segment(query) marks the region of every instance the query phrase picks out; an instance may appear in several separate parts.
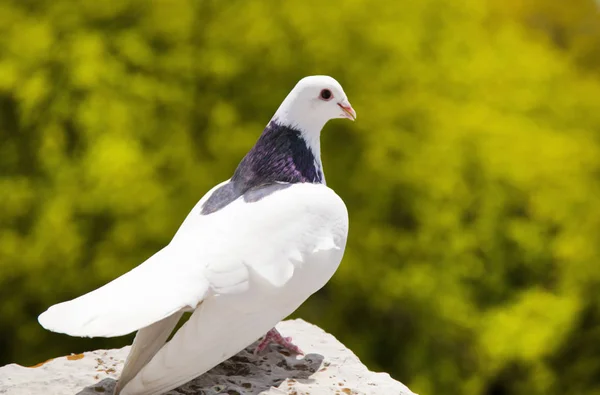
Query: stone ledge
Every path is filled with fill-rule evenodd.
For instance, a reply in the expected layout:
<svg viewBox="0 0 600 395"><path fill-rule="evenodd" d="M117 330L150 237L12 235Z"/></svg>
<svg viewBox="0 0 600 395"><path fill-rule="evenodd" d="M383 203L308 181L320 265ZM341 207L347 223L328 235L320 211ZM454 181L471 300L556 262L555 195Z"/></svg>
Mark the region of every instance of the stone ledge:
<svg viewBox="0 0 600 395"><path fill-rule="evenodd" d="M276 327L282 334L293 337L294 341L307 355L300 357L292 356L277 346L272 345L270 350L256 356L252 355L253 345L199 377L174 390L170 391L165 395L273 395L277 394L308 395L334 394L345 395L415 395L408 388L385 373L370 372L354 354L334 337L317 327L302 320L298 319L280 322ZM112 394L130 347L120 349L95 351L53 359L29 369L13 363L0 368L0 394L17 395L85 395Z"/></svg>

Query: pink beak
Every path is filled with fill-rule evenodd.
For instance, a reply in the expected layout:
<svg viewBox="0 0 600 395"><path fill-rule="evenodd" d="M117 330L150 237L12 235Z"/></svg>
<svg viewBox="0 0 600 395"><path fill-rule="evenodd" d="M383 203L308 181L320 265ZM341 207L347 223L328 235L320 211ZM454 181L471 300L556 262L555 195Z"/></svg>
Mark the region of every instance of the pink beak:
<svg viewBox="0 0 600 395"><path fill-rule="evenodd" d="M344 114L345 117L353 121L356 119L356 112L348 102L344 102L342 103L338 103L338 106L343 110Z"/></svg>

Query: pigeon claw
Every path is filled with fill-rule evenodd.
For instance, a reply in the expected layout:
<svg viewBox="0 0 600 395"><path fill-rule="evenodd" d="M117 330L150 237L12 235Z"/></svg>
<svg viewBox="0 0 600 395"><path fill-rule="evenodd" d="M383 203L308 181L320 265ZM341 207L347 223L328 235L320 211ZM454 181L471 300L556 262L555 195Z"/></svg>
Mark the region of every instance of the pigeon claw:
<svg viewBox="0 0 600 395"><path fill-rule="evenodd" d="M299 347L292 343L292 337L284 337L279 333L277 329L273 328L264 336L254 351L254 355L257 355L261 352L268 347L269 344L274 343L278 344L292 353L303 355L305 354Z"/></svg>

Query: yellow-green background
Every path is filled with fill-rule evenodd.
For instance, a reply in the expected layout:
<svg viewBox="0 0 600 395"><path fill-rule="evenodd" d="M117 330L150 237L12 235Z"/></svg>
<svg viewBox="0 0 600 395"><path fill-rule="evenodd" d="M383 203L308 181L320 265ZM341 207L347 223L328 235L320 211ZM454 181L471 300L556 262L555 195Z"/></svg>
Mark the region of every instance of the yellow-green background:
<svg viewBox="0 0 600 395"><path fill-rule="evenodd" d="M469 394L600 394L600 15L595 0L460 0L346 1L136 0L0 0L0 366L11 361L27 365L70 352L126 345L128 339L76 339L43 331L36 316L51 304L82 294L129 270L166 244L192 206L211 186L229 177L291 87L304 75L330 74L341 82L358 114L358 122L335 121L326 126L321 141L328 184L347 202L351 221L349 241L342 265L327 287L308 301L297 314L331 332L356 352L370 368L386 371L422 395Z"/></svg>

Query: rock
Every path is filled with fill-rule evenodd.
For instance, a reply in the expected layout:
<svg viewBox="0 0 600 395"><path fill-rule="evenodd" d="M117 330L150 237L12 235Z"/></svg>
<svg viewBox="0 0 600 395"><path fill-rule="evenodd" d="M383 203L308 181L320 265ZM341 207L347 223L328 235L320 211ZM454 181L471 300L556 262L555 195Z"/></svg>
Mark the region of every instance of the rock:
<svg viewBox="0 0 600 395"><path fill-rule="evenodd" d="M270 345L271 349L258 356L252 354L255 345L251 346L204 374L177 389L170 391L165 395L210 395L305 394L318 395L332 394L415 395L408 388L385 373L370 372L352 352L331 335L302 320L298 319L281 322L276 326L281 333L294 338L294 342L305 352L306 356L292 356L278 346ZM0 368L0 394L19 395L69 395L73 394L84 395L112 394L130 346L112 350L100 350L57 358L30 368L12 364Z"/></svg>

